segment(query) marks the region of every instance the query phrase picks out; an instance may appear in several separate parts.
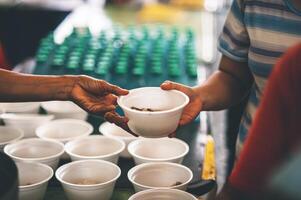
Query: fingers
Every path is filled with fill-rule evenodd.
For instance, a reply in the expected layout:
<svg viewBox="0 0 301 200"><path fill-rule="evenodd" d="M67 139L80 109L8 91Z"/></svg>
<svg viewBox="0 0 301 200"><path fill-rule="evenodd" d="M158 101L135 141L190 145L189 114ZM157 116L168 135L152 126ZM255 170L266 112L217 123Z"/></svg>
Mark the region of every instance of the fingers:
<svg viewBox="0 0 301 200"><path fill-rule="evenodd" d="M125 95L126 95L130 92L128 90L124 89L121 88L115 85L113 85L109 83L105 82L103 86L104 87L103 90L108 93L112 93L118 96Z"/></svg>
<svg viewBox="0 0 301 200"><path fill-rule="evenodd" d="M170 81L166 81L164 82L160 85L161 89L166 90L177 90L185 93L188 94L190 93L190 88L187 86L177 83Z"/></svg>
<svg viewBox="0 0 301 200"><path fill-rule="evenodd" d="M104 119L110 122L115 124L131 134L137 137L139 136L137 135L130 130L127 124L128 123L128 119L126 117L122 117L117 113L114 111L106 113L104 117L106 118Z"/></svg>

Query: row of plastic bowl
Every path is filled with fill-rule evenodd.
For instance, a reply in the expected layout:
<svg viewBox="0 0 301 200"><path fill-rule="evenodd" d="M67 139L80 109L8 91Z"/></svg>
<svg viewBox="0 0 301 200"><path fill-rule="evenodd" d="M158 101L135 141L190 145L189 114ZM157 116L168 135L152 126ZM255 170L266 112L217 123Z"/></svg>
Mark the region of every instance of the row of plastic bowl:
<svg viewBox="0 0 301 200"><path fill-rule="evenodd" d="M108 199L111 195L116 181L120 175L120 168L116 165L119 155L123 154L128 158L127 148L137 164L146 163L135 167L128 172L128 178L133 184L137 192L148 189L166 187L184 190L192 178L192 172L187 168L179 164L174 164L183 162L183 158L188 152L189 148L187 144L178 139L170 139L166 138L158 139L137 139L113 124L107 123L102 124L99 129L105 136L96 135L88 136L93 130L92 126L84 121L72 119L61 119L52 121L42 125L36 129L36 135L41 138L24 139L19 141L13 140L14 142L5 146L4 151L18 163L20 178L20 199L31 199L35 196L39 199L43 199L47 185L48 180L53 176L53 172L57 167L60 157L66 158L65 152L69 155L74 162L62 166L56 172L56 177L62 184L69 199L101 199ZM19 162L22 161L38 162L43 164L30 164ZM10 127L3 127L0 129L13 130L18 131L18 129ZM79 160L92 159L88 161L81 161Z"/></svg>

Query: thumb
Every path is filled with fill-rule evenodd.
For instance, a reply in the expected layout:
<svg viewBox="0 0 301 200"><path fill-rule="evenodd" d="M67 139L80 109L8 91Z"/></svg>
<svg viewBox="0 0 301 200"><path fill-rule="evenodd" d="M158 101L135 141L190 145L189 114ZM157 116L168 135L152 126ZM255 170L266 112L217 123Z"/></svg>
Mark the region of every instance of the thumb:
<svg viewBox="0 0 301 200"><path fill-rule="evenodd" d="M167 90L177 90L187 94L189 94L189 90L190 88L186 86L175 82L170 81L166 81L162 83L160 87L162 88L160 89Z"/></svg>

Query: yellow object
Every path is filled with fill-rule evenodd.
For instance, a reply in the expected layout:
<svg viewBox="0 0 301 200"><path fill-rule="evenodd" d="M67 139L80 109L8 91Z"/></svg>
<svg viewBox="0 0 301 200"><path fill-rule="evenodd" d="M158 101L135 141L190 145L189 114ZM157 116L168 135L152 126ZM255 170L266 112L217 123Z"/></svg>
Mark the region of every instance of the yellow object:
<svg viewBox="0 0 301 200"><path fill-rule="evenodd" d="M138 16L138 20L142 22L162 22L171 23L175 22L180 21L183 16L183 15L182 11L177 8L168 5L160 4L154 3L156 4L147 4L139 11Z"/></svg>
<svg viewBox="0 0 301 200"><path fill-rule="evenodd" d="M208 135L207 138L207 142L205 148L204 160L203 165L202 173L201 175L201 179L206 180L215 180L216 176L216 172L215 157L214 138L213 140L212 136Z"/></svg>
<svg viewBox="0 0 301 200"><path fill-rule="evenodd" d="M200 9L204 7L204 0L171 0L170 4L184 8L193 9Z"/></svg>

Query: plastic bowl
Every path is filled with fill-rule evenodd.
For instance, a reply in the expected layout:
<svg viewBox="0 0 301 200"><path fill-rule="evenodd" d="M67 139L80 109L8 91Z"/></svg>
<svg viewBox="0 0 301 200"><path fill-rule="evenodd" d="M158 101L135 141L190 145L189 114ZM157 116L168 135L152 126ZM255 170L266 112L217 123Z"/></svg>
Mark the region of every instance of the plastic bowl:
<svg viewBox="0 0 301 200"><path fill-rule="evenodd" d="M34 113L38 113L40 105L40 102L23 102L21 103L0 103L0 113Z"/></svg>
<svg viewBox="0 0 301 200"><path fill-rule="evenodd" d="M70 141L71 142L66 143L65 148L66 153L70 156L72 161L83 160L97 159L104 160L117 164L119 156L119 155L125 148L125 143L122 141L117 139L99 135L92 135L94 136L89 136Z"/></svg>
<svg viewBox="0 0 301 200"><path fill-rule="evenodd" d="M151 190L142 191L135 194L131 196L128 200L152 200L156 199L165 200L197 200L197 198L190 194L186 192L180 190L174 189L149 189Z"/></svg>
<svg viewBox="0 0 301 200"><path fill-rule="evenodd" d="M19 140L23 138L24 134L23 131L17 128L2 126L0 126L0 151L2 151L5 145L6 145Z"/></svg>
<svg viewBox="0 0 301 200"><path fill-rule="evenodd" d="M126 158L131 158L131 156L128 151L127 148L129 143L136 140L139 137L136 137L127 132L113 123L105 122L106 123L102 123L99 128L99 132L105 136L114 138L122 140L126 144L126 148L121 152L120 156Z"/></svg>
<svg viewBox="0 0 301 200"><path fill-rule="evenodd" d="M93 126L87 122L85 121L74 119L57 119L59 120L54 120L47 123L41 126L36 129L36 134L39 138L46 139L52 139L65 143L71 140L90 135L93 131Z"/></svg>
<svg viewBox="0 0 301 200"><path fill-rule="evenodd" d="M68 199L77 200L108 200L111 198L116 181L120 177L121 173L120 168L116 165L110 162L101 160L83 160L69 163L60 167L55 173L56 177L61 183Z"/></svg>
<svg viewBox="0 0 301 200"><path fill-rule="evenodd" d="M189 102L188 96L181 92L174 90L169 91L165 91L158 87L146 87L130 90L129 94L125 96L121 96L118 100L119 106L124 110L125 116L129 118L128 127L135 133L140 136L152 138L165 137L172 133L177 129L178 125L182 112L184 108ZM140 111L132 108L145 109L150 109L154 112L146 111Z"/></svg>
<svg viewBox="0 0 301 200"><path fill-rule="evenodd" d="M187 186L192 179L193 175L192 171L188 168L182 165L174 163L162 162L158 162L156 163L146 163L133 167L128 173L128 178L133 185L136 192L137 192L149 189L173 189L186 190Z"/></svg>
<svg viewBox="0 0 301 200"><path fill-rule="evenodd" d="M53 169L48 166L43 164L37 163L17 162L16 164L18 169L19 179L19 199L22 200L30 200L34 199L37 200L41 200L44 198L47 187L49 181L53 175Z"/></svg>
<svg viewBox="0 0 301 200"><path fill-rule="evenodd" d="M2 114L1 117L3 120L6 126L19 128L20 129L24 131L24 138L36 137L35 132L36 128L52 120L54 117L53 115L49 115L31 114L23 114L21 113L15 114L9 113L11 114Z"/></svg>
<svg viewBox="0 0 301 200"><path fill-rule="evenodd" d="M47 102L42 102L41 105L44 110L49 114L53 114L55 117L55 119L60 119L69 118L73 119L86 120L89 114L74 103L70 101L49 101Z"/></svg>
<svg viewBox="0 0 301 200"><path fill-rule="evenodd" d="M181 164L183 160L185 155L189 152L189 146L183 141L179 139L173 138L160 138L158 139L139 139L129 144L128 149L129 153L131 154L134 159L136 164L138 165L143 163L154 162L170 162L177 163Z"/></svg>
<svg viewBox="0 0 301 200"><path fill-rule="evenodd" d="M36 162L45 164L49 166L55 170L57 168L60 156L64 153L64 146L62 143L52 140L45 140L37 138L29 138L31 139L26 139L20 140L11 144L6 145L4 148L4 152L14 160L14 161L19 162L25 161L28 162Z"/></svg>

